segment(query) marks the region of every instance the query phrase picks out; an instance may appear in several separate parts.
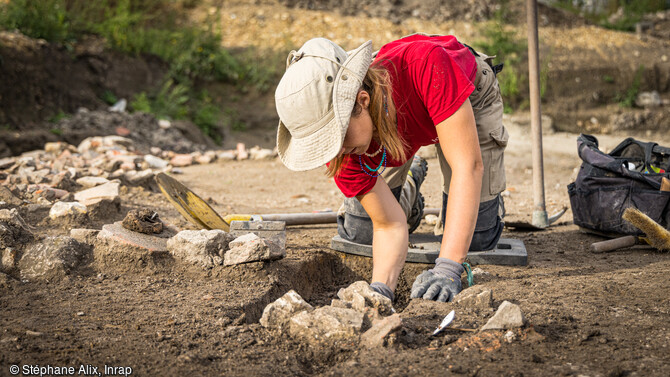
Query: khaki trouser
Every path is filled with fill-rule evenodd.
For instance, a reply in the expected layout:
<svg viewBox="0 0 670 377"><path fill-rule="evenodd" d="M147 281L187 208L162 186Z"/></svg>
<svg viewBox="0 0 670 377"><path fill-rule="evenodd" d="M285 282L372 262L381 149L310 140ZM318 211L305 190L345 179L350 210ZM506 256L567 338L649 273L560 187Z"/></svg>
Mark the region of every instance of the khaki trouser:
<svg viewBox="0 0 670 377"><path fill-rule="evenodd" d="M503 104L498 83L492 69L486 61L490 57L479 52L480 57L476 57L477 71L475 82L475 89L469 98L473 108L484 168L480 198L481 203L492 203L506 187L506 181L504 166L504 150L507 144L509 135L502 123ZM356 198L346 198L339 212L338 227L338 232L343 238L360 243L371 243L372 235L372 226L367 214ZM404 165L397 167L389 167L381 175L396 196L405 213L409 217L418 194L413 179L407 179L412 161L411 157ZM443 192L448 195L452 171L443 154L440 145L436 144L437 153L443 182ZM443 225L441 221L436 227L436 234L442 234ZM356 221L345 221L345 215L353 215ZM502 213L502 207L500 211L493 211L500 217ZM364 225L357 220L366 221L370 225Z"/></svg>

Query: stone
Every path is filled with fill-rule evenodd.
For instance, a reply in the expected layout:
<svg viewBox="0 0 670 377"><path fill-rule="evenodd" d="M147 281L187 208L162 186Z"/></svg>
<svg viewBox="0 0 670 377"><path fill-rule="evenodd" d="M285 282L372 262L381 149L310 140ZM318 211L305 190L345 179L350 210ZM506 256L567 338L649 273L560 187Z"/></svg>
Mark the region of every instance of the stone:
<svg viewBox="0 0 670 377"><path fill-rule="evenodd" d="M96 238L100 231L96 229L86 229L76 228L70 230L70 237L76 240L81 243L91 245L95 243Z"/></svg>
<svg viewBox="0 0 670 377"><path fill-rule="evenodd" d="M0 249L0 271L7 273L12 273L16 272L19 259L19 252L16 248L9 248Z"/></svg>
<svg viewBox="0 0 670 377"><path fill-rule="evenodd" d="M222 151L217 154L217 158L220 160L229 161L235 160L236 158L236 152L233 150L224 150L226 151Z"/></svg>
<svg viewBox="0 0 670 377"><path fill-rule="evenodd" d="M79 202L55 202L49 212L49 216L52 220L56 220L60 218L68 217L72 218L82 214L87 214L87 207Z"/></svg>
<svg viewBox="0 0 670 377"><path fill-rule="evenodd" d="M148 269L153 270L162 270L172 262L170 255L167 249L167 241L177 233L170 227L165 227L161 234L149 235L130 231L124 228L120 221L113 224L107 224L103 226L96 239L93 252L94 262L99 270L108 271L112 270L118 272L141 271Z"/></svg>
<svg viewBox="0 0 670 377"><path fill-rule="evenodd" d="M504 336L504 340L508 343L512 343L517 337L515 333L511 330L509 330Z"/></svg>
<svg viewBox="0 0 670 377"><path fill-rule="evenodd" d="M72 174L68 171L63 171L53 176L49 184L52 188L64 190L69 192L71 191L75 191L78 187L77 183L72 179Z"/></svg>
<svg viewBox="0 0 670 377"><path fill-rule="evenodd" d="M132 171L125 173L124 179L129 186L135 186L142 187L155 192L159 192L160 190L155 182L154 176L155 176L154 172L150 169L146 169L138 172Z"/></svg>
<svg viewBox="0 0 670 377"><path fill-rule="evenodd" d="M144 156L144 160L148 165L150 167L154 169L165 169L169 164L169 162L150 154Z"/></svg>
<svg viewBox="0 0 670 377"><path fill-rule="evenodd" d="M224 260L224 265L228 266L233 265L258 261L265 261L274 260L282 258L287 254L284 246L270 240L263 239L252 233L238 237L229 243L229 250L225 253Z"/></svg>
<svg viewBox="0 0 670 377"><path fill-rule="evenodd" d="M0 185L0 202L2 202L6 203L6 205L13 207L19 206L24 203L23 202L23 201L15 196L9 188L3 185Z"/></svg>
<svg viewBox="0 0 670 377"><path fill-rule="evenodd" d="M108 111L113 112L124 112L126 111L127 101L126 99L120 99L112 106L108 108Z"/></svg>
<svg viewBox="0 0 670 377"><path fill-rule="evenodd" d="M472 271L473 279L476 284L479 283L488 281L493 280L493 276L488 272L479 267L476 267L472 269Z"/></svg>
<svg viewBox="0 0 670 377"><path fill-rule="evenodd" d="M229 234L222 230L186 230L180 232L167 241L167 248L171 255L177 260L190 264L206 268L210 268L223 263L223 257L228 247L229 242L233 239Z"/></svg>
<svg viewBox="0 0 670 377"><path fill-rule="evenodd" d="M158 124L161 129L167 129L171 128L171 122L168 120L164 119L160 119L159 121L158 119Z"/></svg>
<svg viewBox="0 0 670 377"><path fill-rule="evenodd" d="M276 157L276 155L273 150L269 149L260 148L259 146L255 146L249 150L249 155L250 159L255 160L261 160L272 159Z"/></svg>
<svg viewBox="0 0 670 377"><path fill-rule="evenodd" d="M286 242L286 223L283 221L231 221L230 226L230 234L237 237L247 234L252 233L264 239L267 239L277 244L282 248L285 248Z"/></svg>
<svg viewBox="0 0 670 377"><path fill-rule="evenodd" d="M402 320L399 314L394 314L378 321L369 329L361 335L361 346L367 348L382 347L389 335L402 327Z"/></svg>
<svg viewBox="0 0 670 377"><path fill-rule="evenodd" d="M200 155L195 158L195 161L199 164L204 165L212 163L214 160L211 156L207 155Z"/></svg>
<svg viewBox="0 0 670 377"><path fill-rule="evenodd" d="M86 177L77 178L76 183L82 186L86 189L98 186L109 182L109 180L105 178L94 176L84 176Z"/></svg>
<svg viewBox="0 0 670 377"><path fill-rule="evenodd" d="M68 146L68 144L63 142L47 142L44 147L44 151L47 153L52 153L50 154L58 155L64 151Z"/></svg>
<svg viewBox="0 0 670 377"><path fill-rule="evenodd" d="M353 309L363 312L367 306L378 310L381 315L390 315L394 312L391 300L385 296L373 290L366 281L357 281L350 285L349 287L340 289L337 294L338 298L351 303Z"/></svg>
<svg viewBox="0 0 670 377"><path fill-rule="evenodd" d="M313 346L317 346L337 340L356 340L360 333L363 325L364 315L356 310L329 306L325 306L311 311L303 311L292 317L288 323L288 332L293 338L304 341Z"/></svg>
<svg viewBox="0 0 670 377"><path fill-rule="evenodd" d="M249 156L244 143L237 143L236 148L236 156L237 160L244 160L249 158Z"/></svg>
<svg viewBox="0 0 670 377"><path fill-rule="evenodd" d="M641 92L636 96L635 104L639 107L647 108L652 107L657 107L663 104L662 100L658 91L652 91L650 92Z"/></svg>
<svg viewBox="0 0 670 377"><path fill-rule="evenodd" d="M22 256L18 264L20 275L22 280L50 280L59 279L70 273L74 269L82 263L86 256L88 249L72 238L65 236L48 237L43 240L28 247Z"/></svg>
<svg viewBox="0 0 670 377"><path fill-rule="evenodd" d="M30 226L28 226L20 215L17 209L4 209L0 210L0 249L15 247L20 247L34 239L34 236Z"/></svg>
<svg viewBox="0 0 670 377"><path fill-rule="evenodd" d="M7 157L3 158L0 158L0 169L6 169L10 167L15 164L16 158L14 157Z"/></svg>
<svg viewBox="0 0 670 377"><path fill-rule="evenodd" d="M193 158L194 157L189 154L178 154L171 158L170 163L172 166L177 167L184 167L189 166L193 164Z"/></svg>
<svg viewBox="0 0 670 377"><path fill-rule="evenodd" d="M109 200L113 201L119 197L119 188L120 184L117 182L111 182L75 193L75 200L87 206L91 204L97 203L103 200Z"/></svg>
<svg viewBox="0 0 670 377"><path fill-rule="evenodd" d="M494 330L511 329L521 327L525 325L526 321L519 306L508 301L504 301L499 307L497 311L481 329L482 331L487 330Z"/></svg>
<svg viewBox="0 0 670 377"><path fill-rule="evenodd" d="M454 298L454 302L461 305L466 306L480 308L488 308L492 307L493 301L492 289L480 285L476 285L466 289L462 291Z"/></svg>
<svg viewBox="0 0 670 377"><path fill-rule="evenodd" d="M291 290L272 303L266 306L260 319L260 323L263 327L270 328L277 328L281 330L289 321L294 315L304 311L310 312L315 309L301 297L298 293L293 290Z"/></svg>

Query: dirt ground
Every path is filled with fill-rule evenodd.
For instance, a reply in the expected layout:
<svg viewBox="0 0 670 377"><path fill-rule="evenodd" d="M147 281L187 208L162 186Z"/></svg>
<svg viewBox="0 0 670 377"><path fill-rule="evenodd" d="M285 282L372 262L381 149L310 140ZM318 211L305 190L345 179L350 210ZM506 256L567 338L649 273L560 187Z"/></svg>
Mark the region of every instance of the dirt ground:
<svg viewBox="0 0 670 377"><path fill-rule="evenodd" d="M570 211L558 223L543 231L521 232L505 230L503 237L522 239L528 249L528 267L478 266L490 274L476 282L493 289L496 306L504 300L519 304L530 325L516 331L516 341L504 342L504 332L468 333L447 330L436 338L429 335L446 313L455 308L457 327L475 328L484 324L495 309L475 309L452 304L408 299L409 284L427 265L407 264L402 273L395 306L403 318L403 328L389 347L372 350L359 349L356 345L336 343L329 347L314 349L257 324L264 306L293 288L312 305L327 305L339 289L357 280L371 278L371 260L330 251L329 243L336 230L334 225L289 227L286 258L275 262L261 262L231 267L217 267L206 271L177 267L128 275L104 271L82 271L81 275L48 283L5 282L0 287L0 375L8 375L8 366L31 364L59 366L83 364L132 367L134 375L441 375L496 376L502 375L667 376L670 372L668 319L670 315L669 283L670 254L640 247L597 255L587 251L589 244L601 238L583 233L572 223ZM219 213L258 213L303 212L337 208L342 198L333 182L319 170L302 173L289 172L279 161L240 161L187 167L179 179L209 201ZM579 163L575 151L576 134L559 133L545 136L545 175L548 213L569 205L566 188ZM510 126L511 140L506 159L509 195L505 200L510 217L527 217L532 211L530 151L527 141L528 129ZM191 227L161 195L135 188L123 195L124 208L137 208L152 203L166 221L183 228ZM440 181L436 159L429 159L429 174L422 188L429 208L439 206ZM614 147L620 138L602 135L603 149ZM422 223L418 232L430 232L432 227Z"/></svg>

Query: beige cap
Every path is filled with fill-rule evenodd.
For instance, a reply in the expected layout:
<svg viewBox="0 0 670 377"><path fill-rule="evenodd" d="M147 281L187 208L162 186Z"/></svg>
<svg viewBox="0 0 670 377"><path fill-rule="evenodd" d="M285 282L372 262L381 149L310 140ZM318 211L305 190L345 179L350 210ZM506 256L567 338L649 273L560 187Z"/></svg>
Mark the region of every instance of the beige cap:
<svg viewBox="0 0 670 377"><path fill-rule="evenodd" d="M339 46L328 39L316 38L306 42L298 51L291 51L287 59L287 69L276 90L275 97L276 108L280 119L277 136L278 153L283 163L291 170L300 171L318 168L337 156L342 146L358 91L361 86L372 59L372 45L370 40L351 52L346 52Z"/></svg>

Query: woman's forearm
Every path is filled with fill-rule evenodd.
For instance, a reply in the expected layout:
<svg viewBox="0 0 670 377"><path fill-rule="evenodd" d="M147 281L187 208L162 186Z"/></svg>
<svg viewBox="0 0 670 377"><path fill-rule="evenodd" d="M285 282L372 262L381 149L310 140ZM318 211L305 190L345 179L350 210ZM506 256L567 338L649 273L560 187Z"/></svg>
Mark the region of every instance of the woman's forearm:
<svg viewBox="0 0 670 377"><path fill-rule="evenodd" d="M477 165L471 169L463 169L452 173L449 196L445 219L445 225L440 252L440 257L447 258L457 262L461 263L465 260L472 238L476 223L479 205L482 180L483 168L481 165Z"/></svg>
<svg viewBox="0 0 670 377"><path fill-rule="evenodd" d="M389 224L382 227L375 227L372 248L373 246L373 267L372 282L378 281L385 284L394 291L396 287L398 279L406 258L408 250L408 232L406 222Z"/></svg>

